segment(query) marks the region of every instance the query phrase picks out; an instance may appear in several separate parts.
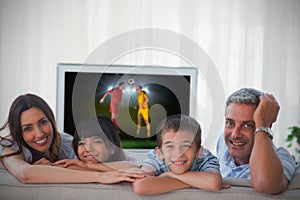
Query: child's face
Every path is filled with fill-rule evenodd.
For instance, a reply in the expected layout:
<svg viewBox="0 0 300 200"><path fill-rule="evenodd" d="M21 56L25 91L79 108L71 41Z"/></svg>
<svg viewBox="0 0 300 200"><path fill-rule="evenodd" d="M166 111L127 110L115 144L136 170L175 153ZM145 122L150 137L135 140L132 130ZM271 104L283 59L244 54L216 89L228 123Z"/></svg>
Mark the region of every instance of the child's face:
<svg viewBox="0 0 300 200"><path fill-rule="evenodd" d="M78 143L78 153L79 159L85 162L93 163L104 162L108 161L111 155L113 155L114 151L115 150L109 150L106 145L106 144L101 137L96 136L94 137L90 137L81 139Z"/></svg>
<svg viewBox="0 0 300 200"><path fill-rule="evenodd" d="M157 152L160 159L165 160L166 165L169 167L170 171L176 174L181 174L187 172L191 167L198 151L196 148L196 144L193 142L194 138L193 134L188 133L190 132L182 131L175 132L172 130L168 130L162 137L162 147L160 151L157 147Z"/></svg>

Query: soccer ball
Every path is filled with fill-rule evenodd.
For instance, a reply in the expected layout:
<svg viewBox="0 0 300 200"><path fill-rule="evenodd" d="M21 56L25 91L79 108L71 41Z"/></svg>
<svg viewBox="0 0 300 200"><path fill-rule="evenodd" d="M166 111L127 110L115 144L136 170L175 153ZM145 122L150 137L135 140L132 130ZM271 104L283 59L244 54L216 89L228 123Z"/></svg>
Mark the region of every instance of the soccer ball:
<svg viewBox="0 0 300 200"><path fill-rule="evenodd" d="M129 85L134 85L134 79L129 79L128 82Z"/></svg>

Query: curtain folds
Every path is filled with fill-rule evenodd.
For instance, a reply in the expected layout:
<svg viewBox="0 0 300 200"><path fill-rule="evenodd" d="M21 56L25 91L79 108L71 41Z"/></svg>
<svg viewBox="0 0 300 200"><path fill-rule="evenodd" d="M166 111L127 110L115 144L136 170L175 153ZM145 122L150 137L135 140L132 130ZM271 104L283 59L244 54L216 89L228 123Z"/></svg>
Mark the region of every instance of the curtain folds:
<svg viewBox="0 0 300 200"><path fill-rule="evenodd" d="M47 1L27 0L23 1L9 0L0 0L0 80L0 124L5 122L9 107L13 99L20 94L28 92L36 93L46 99L55 111L56 105L56 64L60 62L84 63L90 54L100 45L109 39L125 32L143 28L164 29L170 30L186 36L202 48L210 58L219 74L223 85L225 97L234 91L242 87L253 87L274 94L280 102L281 108L278 122L274 125L275 143L281 146L286 146L285 139L288 132L287 127L294 125L300 125L300 13L300 1L294 0L225 0L175 1L171 0L163 1L147 1L143 0L127 1L106 0L94 1L75 1L59 0ZM118 64L183 66L187 66L188 62L168 51L159 51L155 49L140 49L116 58L113 62ZM201 68L199 77L198 104L199 113L197 117L203 129L204 145L213 148L218 133L209 136L209 129L214 126L223 127L211 120L214 107L205 75L205 68ZM220 104L225 104L225 99L220 99ZM185 44L178 42L178 48Z"/></svg>

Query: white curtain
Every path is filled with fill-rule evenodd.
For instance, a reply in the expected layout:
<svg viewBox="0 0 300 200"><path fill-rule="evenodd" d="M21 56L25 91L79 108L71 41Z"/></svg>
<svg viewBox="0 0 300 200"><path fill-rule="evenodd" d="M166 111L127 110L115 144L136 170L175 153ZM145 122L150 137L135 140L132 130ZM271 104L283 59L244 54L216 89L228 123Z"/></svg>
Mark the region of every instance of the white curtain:
<svg viewBox="0 0 300 200"><path fill-rule="evenodd" d="M64 0L0 0L0 124L4 123L7 117L9 106L15 97L26 92L36 93L45 98L55 112L56 106L56 65L61 62L68 63L84 63L90 54L100 45L109 39L125 32L143 28L162 29L170 30L188 37L203 49L211 59L221 79L225 96L242 87L252 87L275 94L281 106L280 115L274 127L275 135L275 145L286 146L285 139L288 132L287 127L294 125L300 125L300 17L300 0L214 0L180 1L168 0L164 1L136 0L128 1L106 0L84 1L76 0L72 1ZM205 72L201 68L199 78L199 113L197 118L201 124L203 131L204 146L212 149L218 133L211 134L208 130L214 127L222 127L222 122L212 120L213 106ZM142 49L120 57L113 62L120 64L128 64L180 66L186 66L187 62L176 56L169 53ZM222 106L225 102L225 98L218 101ZM224 112L218 113L223 116Z"/></svg>

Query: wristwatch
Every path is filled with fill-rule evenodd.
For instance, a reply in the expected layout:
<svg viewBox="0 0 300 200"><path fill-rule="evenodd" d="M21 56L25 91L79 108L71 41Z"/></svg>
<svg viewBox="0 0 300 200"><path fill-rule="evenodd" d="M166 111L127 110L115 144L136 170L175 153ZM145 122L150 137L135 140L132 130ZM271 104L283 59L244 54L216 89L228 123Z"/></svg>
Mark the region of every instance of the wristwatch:
<svg viewBox="0 0 300 200"><path fill-rule="evenodd" d="M259 132L264 132L269 136L272 141L273 137L273 133L272 130L268 127L258 127L260 128L256 128L254 134L255 135Z"/></svg>

